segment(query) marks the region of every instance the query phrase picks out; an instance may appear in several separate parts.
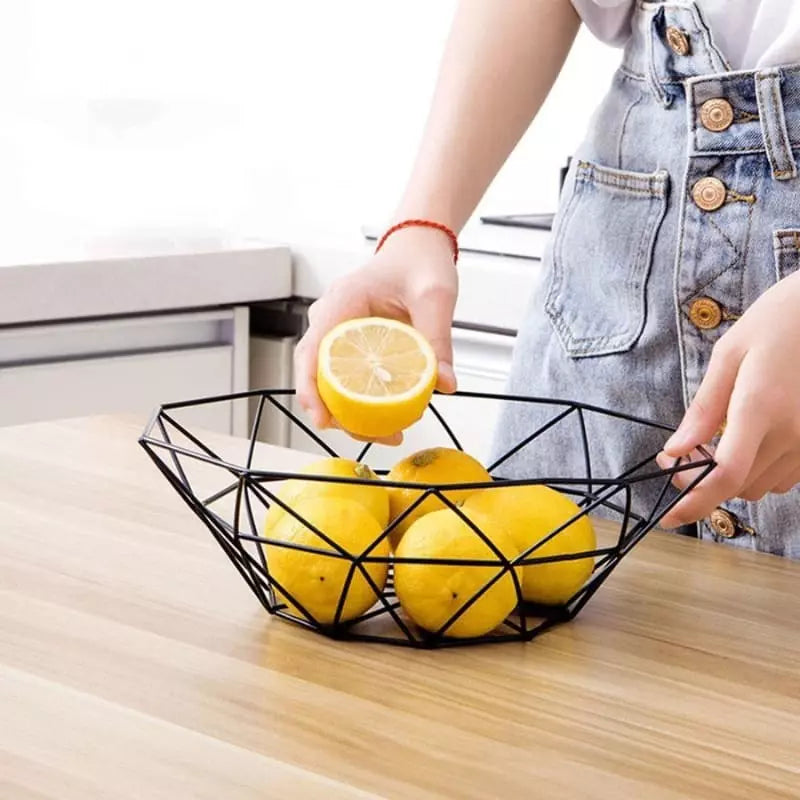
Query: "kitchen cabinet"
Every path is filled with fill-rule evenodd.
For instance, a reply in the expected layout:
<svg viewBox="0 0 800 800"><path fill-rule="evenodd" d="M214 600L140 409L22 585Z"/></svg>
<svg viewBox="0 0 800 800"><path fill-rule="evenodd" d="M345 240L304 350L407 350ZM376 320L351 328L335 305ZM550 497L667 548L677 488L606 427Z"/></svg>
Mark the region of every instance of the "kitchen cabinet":
<svg viewBox="0 0 800 800"><path fill-rule="evenodd" d="M148 413L160 403L245 390L248 385L248 309L241 307L214 311L133 317L0 329L0 424L17 424L65 417L124 412ZM179 411L180 420L215 431L244 434L247 429L247 408L224 404L210 404Z"/></svg>
<svg viewBox="0 0 800 800"><path fill-rule="evenodd" d="M250 360L249 367L250 385L252 389L277 389L288 388L293 385L292 362L296 336L269 336L261 334L252 336L250 340L249 356ZM288 445L292 423L288 417L269 403L264 403L256 437L261 441L283 446ZM249 417L252 424L255 419L260 401L259 397L249 399Z"/></svg>

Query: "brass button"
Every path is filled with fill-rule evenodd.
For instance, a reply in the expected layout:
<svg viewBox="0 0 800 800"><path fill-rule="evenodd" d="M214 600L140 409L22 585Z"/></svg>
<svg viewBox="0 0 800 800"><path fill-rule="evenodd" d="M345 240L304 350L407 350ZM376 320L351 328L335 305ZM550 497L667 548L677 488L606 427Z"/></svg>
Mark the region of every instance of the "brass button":
<svg viewBox="0 0 800 800"><path fill-rule="evenodd" d="M666 30L666 38L670 48L678 55L685 56L689 54L690 50L689 40L685 33L676 27L670 25Z"/></svg>
<svg viewBox="0 0 800 800"><path fill-rule="evenodd" d="M698 328L704 330L708 330L716 328L721 322L723 318L722 310L719 304L709 297L701 297L692 302L689 309L689 316L692 323Z"/></svg>
<svg viewBox="0 0 800 800"><path fill-rule="evenodd" d="M704 177L696 182L692 189L692 196L695 203L699 208L705 211L714 211L720 208L725 202L727 194L727 190L725 184L720 180L714 177Z"/></svg>
<svg viewBox="0 0 800 800"><path fill-rule="evenodd" d="M712 132L721 132L727 130L733 122L734 118L734 113L731 104L723 98L712 98L703 103L700 110L700 120L703 127Z"/></svg>
<svg viewBox="0 0 800 800"><path fill-rule="evenodd" d="M731 513L721 508L717 508L711 514L709 520L712 531L717 535L723 538L734 538L739 532L738 523L736 517Z"/></svg>

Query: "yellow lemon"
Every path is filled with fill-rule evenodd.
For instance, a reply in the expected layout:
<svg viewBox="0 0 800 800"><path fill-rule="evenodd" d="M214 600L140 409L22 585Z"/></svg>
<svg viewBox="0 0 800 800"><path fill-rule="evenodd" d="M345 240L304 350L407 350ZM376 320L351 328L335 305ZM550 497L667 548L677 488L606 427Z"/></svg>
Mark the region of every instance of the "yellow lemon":
<svg viewBox="0 0 800 800"><path fill-rule="evenodd" d="M437 447L419 451L398 462L387 475L387 480L406 483L443 484L491 482L493 478L476 459L462 451L450 448ZM390 533L392 544L396 547L400 540L413 523L423 515L448 507L435 496L429 496L409 513ZM423 492L417 489L388 487L391 520L395 519L409 507ZM454 503L460 503L474 491L463 489L444 492L445 496Z"/></svg>
<svg viewBox="0 0 800 800"><path fill-rule="evenodd" d="M580 509L569 497L549 487L537 485L492 488L472 495L464 504L464 511L484 513L502 521L521 554L541 539L579 513ZM527 565L523 571L523 596L528 601L550 605L565 603L582 586L592 573L594 562L592 557ZM582 516L530 554L531 558L593 551L597 546L595 532L588 516Z"/></svg>
<svg viewBox="0 0 800 800"><path fill-rule="evenodd" d="M349 459L339 458L326 458L313 463L300 470L304 474L376 481L375 487L361 484L352 484L343 482L307 481L297 478L286 481L275 494L292 509L299 499L318 497L350 499L360 503L375 517L381 528L385 528L389 519L389 503L387 489L379 484L380 478L366 465ZM273 503L267 515L265 527L268 531L287 513L278 503Z"/></svg>
<svg viewBox="0 0 800 800"><path fill-rule="evenodd" d="M394 320L378 318L364 318L343 322L327 333L320 344L318 360L317 386L320 396L332 415L343 428L353 434L371 438L388 436L407 428L421 417L427 407L437 380L437 361L431 346L423 336L411 326Z"/></svg>
<svg viewBox="0 0 800 800"><path fill-rule="evenodd" d="M479 593L483 588L502 568L502 562L488 544L462 519L452 509L443 509L426 515L415 522L403 537L395 555L394 581L396 594L404 610L418 626L435 633L460 609ZM444 631L445 635L460 638L484 635L498 627L517 605L518 599L513 577L509 570L497 580ZM511 560L519 555L519 551L499 521L481 513L470 512L466 515L481 529L507 559ZM407 563L403 560L420 558L492 561L487 565ZM521 570L517 568L517 577L521 580Z"/></svg>
<svg viewBox="0 0 800 800"><path fill-rule="evenodd" d="M352 566L352 561L348 558L334 556L338 551L306 525L286 513L264 536L269 539L324 551L332 555L300 550L267 543L264 547L268 570L273 579L320 624L332 624ZM382 528L362 504L348 499L329 497L299 499L295 509L302 517L353 557L360 555L380 536ZM345 621L358 617L376 602L378 595L360 570L355 569L347 589L340 620ZM364 568L379 591L384 589L389 563L365 563ZM384 538L369 554L373 556L388 557L390 547ZM302 612L284 595L290 611L302 616Z"/></svg>

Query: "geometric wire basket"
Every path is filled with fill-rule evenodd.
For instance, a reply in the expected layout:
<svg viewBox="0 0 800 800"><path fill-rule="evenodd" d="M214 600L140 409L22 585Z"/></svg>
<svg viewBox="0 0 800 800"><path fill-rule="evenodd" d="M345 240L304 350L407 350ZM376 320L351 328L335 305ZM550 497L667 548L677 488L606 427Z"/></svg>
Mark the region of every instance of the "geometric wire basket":
<svg viewBox="0 0 800 800"><path fill-rule="evenodd" d="M446 396L448 405L485 401L536 406L546 419L487 467L495 482L476 484L385 484L423 490L418 500L361 551L352 554L302 517L276 494L279 483L287 479L373 485L368 479L318 476L282 469L257 441L265 409L280 413L326 456L339 455L287 406L295 390L264 390L165 404L155 412L139 441L162 474L207 528L264 608L271 614L331 637L427 648L512 641L528 641L555 624L570 620L580 611L623 558L676 502L716 467L712 456L700 447L698 459L678 461L665 470L654 462L660 448L614 477L593 472L592 420L602 420L604 425L640 426L641 433L664 438L674 427L582 403L512 395L464 392ZM416 506L432 495L461 517L492 552L491 558L476 560L415 559L409 562L493 569L490 578L436 631L425 631L414 624L401 607L393 587L393 556L375 555L375 549ZM443 492L455 490L496 491L506 485L547 485L571 496L580 512L535 542L515 559L508 559L474 523ZM333 621L323 624L270 574L269 548L294 548L324 558L343 559L348 571ZM595 560L591 577L563 604L539 607L523 601L517 567L587 557ZM504 478L501 468L525 449L533 447L557 430L583 451L580 475ZM498 581L510 573L518 600L515 611L492 633L467 639L448 636L448 628ZM195 431L177 419L182 411L235 402L257 403L249 438L236 440ZM599 514L613 522L615 536L592 551L543 556L536 552L581 516ZM328 547L313 547L266 537L263 524L267 511L275 503L312 530ZM342 619L342 609L354 578L368 582L377 597L372 607L353 619ZM438 406L445 396L436 394L425 414L439 426L449 445L462 450L461 443ZM669 488L674 473L694 469L691 482L681 491ZM384 586L375 585L367 566L379 563L387 565L388 577ZM356 458L362 462L373 446L366 443ZM634 497L648 497L645 508L635 508Z"/></svg>

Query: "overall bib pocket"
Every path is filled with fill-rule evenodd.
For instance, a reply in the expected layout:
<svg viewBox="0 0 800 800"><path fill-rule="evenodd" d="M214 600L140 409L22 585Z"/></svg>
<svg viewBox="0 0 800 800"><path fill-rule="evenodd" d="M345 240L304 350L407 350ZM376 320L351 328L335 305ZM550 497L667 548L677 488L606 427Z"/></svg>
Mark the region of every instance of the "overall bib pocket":
<svg viewBox="0 0 800 800"><path fill-rule="evenodd" d="M800 229L785 229L773 231L773 249L775 260L776 280L779 281L800 269Z"/></svg>
<svg viewBox="0 0 800 800"><path fill-rule="evenodd" d="M640 336L646 320L646 287L656 234L666 210L669 176L665 170L643 173L608 168L580 160L576 166L571 193L563 210L553 241L551 278L545 301L545 309L567 353L574 358L606 355L623 352L632 348Z"/></svg>

